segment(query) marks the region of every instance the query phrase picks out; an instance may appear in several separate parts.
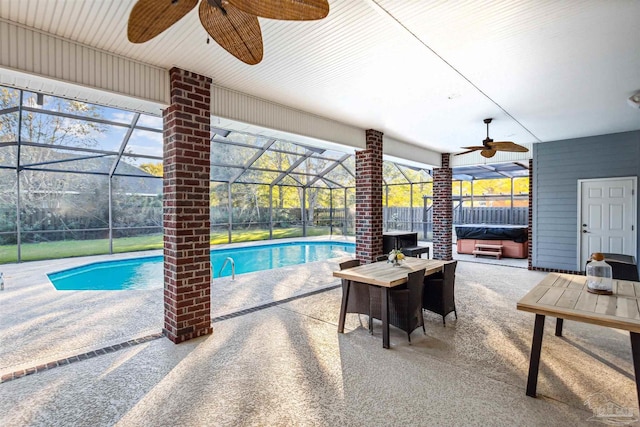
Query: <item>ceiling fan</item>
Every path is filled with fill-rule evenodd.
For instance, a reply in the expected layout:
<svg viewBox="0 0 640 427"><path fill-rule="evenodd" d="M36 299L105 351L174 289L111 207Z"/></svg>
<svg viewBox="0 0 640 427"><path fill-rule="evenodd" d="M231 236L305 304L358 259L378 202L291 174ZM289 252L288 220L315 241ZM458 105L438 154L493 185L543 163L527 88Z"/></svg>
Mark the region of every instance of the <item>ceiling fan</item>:
<svg viewBox="0 0 640 427"><path fill-rule="evenodd" d="M486 158L490 158L494 156L497 151L516 152L527 152L528 148L522 146L510 141L493 141L493 139L489 138L489 125L493 120L491 117L483 120L487 127L487 137L482 141L483 145L481 146L477 146L461 147L469 151L460 152L455 155L461 155L480 150L481 155Z"/></svg>
<svg viewBox="0 0 640 427"><path fill-rule="evenodd" d="M326 17L329 12L328 0L201 0L199 10L200 21L207 32L220 46L240 60L250 65L254 65L260 62L263 56L263 47L261 31L257 17L282 20L317 20ZM138 0L131 11L128 22L128 39L133 43L143 43L155 37L176 23L195 7L199 0Z"/></svg>

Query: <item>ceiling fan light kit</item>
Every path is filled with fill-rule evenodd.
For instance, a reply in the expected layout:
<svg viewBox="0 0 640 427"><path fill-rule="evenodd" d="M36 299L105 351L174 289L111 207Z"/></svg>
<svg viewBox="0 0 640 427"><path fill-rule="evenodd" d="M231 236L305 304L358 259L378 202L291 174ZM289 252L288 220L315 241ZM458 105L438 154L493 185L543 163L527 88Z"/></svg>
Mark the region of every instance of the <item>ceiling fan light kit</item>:
<svg viewBox="0 0 640 427"><path fill-rule="evenodd" d="M259 1L251 0L138 0L131 11L128 22L127 37L133 43L143 43L150 40L166 30L180 20L200 2L199 15L201 23L207 32L219 45L238 59L250 65L254 65L260 62L263 56L263 43L258 17L273 19L302 21L323 19L329 12L328 0L263 0Z"/></svg>
<svg viewBox="0 0 640 427"><path fill-rule="evenodd" d="M468 150L461 153L457 153L456 155L461 155L470 153L476 151L480 151L481 156L487 158L491 158L495 155L497 151L514 152L528 152L527 148L510 141L494 141L489 136L489 125L493 119L491 118L487 118L482 121L486 124L487 130L487 136L482 142L483 145L477 146L461 147L466 150Z"/></svg>

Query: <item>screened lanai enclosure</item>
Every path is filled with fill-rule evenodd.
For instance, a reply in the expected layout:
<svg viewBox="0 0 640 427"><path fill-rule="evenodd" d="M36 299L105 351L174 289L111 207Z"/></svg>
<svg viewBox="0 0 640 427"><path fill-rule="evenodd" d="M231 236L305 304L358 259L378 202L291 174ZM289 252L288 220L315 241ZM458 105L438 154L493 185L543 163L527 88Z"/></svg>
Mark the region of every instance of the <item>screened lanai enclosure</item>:
<svg viewBox="0 0 640 427"><path fill-rule="evenodd" d="M0 263L61 257L162 248L162 118L6 87L0 87ZM355 158L353 149L334 151L266 137L212 128L210 206L212 244L256 240L323 235L354 235L355 195ZM527 219L528 171L525 165L509 164L454 171L454 214L456 222L521 223ZM407 230L419 232L419 239L429 240L431 231L432 179L429 169L385 161L383 196L385 230Z"/></svg>

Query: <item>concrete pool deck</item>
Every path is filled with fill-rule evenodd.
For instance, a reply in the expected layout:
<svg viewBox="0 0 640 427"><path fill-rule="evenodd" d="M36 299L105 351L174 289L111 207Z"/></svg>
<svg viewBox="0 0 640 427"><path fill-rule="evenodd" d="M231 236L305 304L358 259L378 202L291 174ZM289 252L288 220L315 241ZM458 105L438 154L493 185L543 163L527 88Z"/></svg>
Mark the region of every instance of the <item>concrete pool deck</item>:
<svg viewBox="0 0 640 427"><path fill-rule="evenodd" d="M163 288L149 290L97 291L57 291L45 274L91 263L161 255L161 250L130 253L73 258L1 265L5 280L5 290L0 293L2 312L0 323L0 377L9 373L149 336L161 332L163 325ZM337 267L336 261L312 263L239 275L234 280L230 277L212 279L212 318L221 318L246 310L323 289L338 284L331 274ZM256 245L255 241L216 246L211 249L235 248ZM306 241L329 241L325 238L294 239L273 240L268 243ZM334 242L353 242L352 239L333 238Z"/></svg>
<svg viewBox="0 0 640 427"><path fill-rule="evenodd" d="M599 398L638 412L628 332L565 321L565 337L553 337L553 320L547 321L537 399L524 396L534 315L517 311L514 304L546 274L518 268L460 261L455 285L459 320L450 315L444 328L440 316L425 313L427 335L415 330L409 345L403 332L391 327L391 350L382 349L380 324L376 322L373 336L367 332L366 316L348 315L345 334L336 333L341 291L331 272L337 268L339 259L238 276L235 283L226 278L212 284L213 334L175 346L167 338L152 339L0 384L0 426L91 426L114 425L128 426L279 425L532 425L589 425L595 410L584 403ZM3 372L44 362L157 334L162 328L162 291L56 291L41 279L44 272L88 262L86 258L1 266L8 279L5 291L0 292L0 358ZM246 310L255 305L268 304L261 310ZM305 292L327 290L302 297ZM268 305L282 296L284 302Z"/></svg>

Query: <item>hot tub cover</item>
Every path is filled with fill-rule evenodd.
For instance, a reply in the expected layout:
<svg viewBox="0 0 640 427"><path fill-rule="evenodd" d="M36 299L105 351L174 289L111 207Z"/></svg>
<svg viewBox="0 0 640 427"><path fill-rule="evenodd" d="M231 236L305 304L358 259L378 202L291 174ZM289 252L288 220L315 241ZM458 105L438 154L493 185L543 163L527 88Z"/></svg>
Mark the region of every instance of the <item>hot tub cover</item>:
<svg viewBox="0 0 640 427"><path fill-rule="evenodd" d="M459 225L455 227L457 239L469 239L492 240L511 240L518 243L524 242L528 240L528 227L521 225L502 225L480 224L468 224L464 225Z"/></svg>

